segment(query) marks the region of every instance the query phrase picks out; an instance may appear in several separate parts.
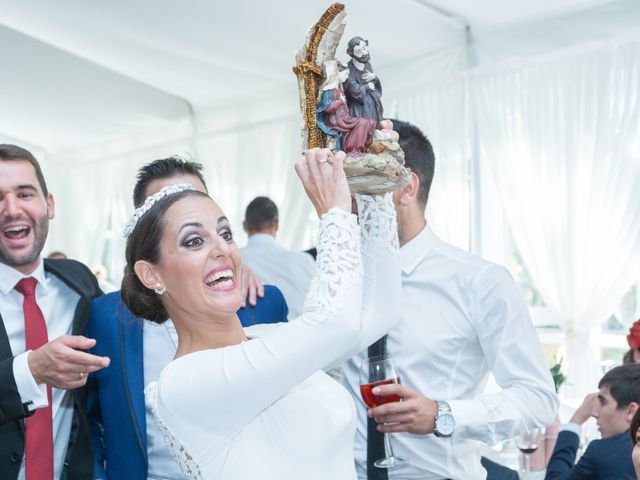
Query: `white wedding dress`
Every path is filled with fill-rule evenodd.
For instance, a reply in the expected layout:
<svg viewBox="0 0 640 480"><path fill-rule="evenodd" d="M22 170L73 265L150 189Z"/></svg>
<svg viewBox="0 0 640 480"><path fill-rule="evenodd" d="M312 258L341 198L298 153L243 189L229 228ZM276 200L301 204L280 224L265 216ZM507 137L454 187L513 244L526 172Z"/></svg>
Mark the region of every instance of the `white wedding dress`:
<svg viewBox="0 0 640 480"><path fill-rule="evenodd" d="M172 361L163 371L158 381L149 384L145 391L147 401L183 471L193 479L216 480L352 480L356 478L353 456L355 428L355 406L349 392L321 370L337 365L379 338L401 318L400 299L401 285L395 212L390 193L384 196L358 196L360 227L355 216L339 209L333 209L321 218L318 240L317 268L301 316L288 323L255 326L244 329L249 340L237 345L191 353Z"/></svg>

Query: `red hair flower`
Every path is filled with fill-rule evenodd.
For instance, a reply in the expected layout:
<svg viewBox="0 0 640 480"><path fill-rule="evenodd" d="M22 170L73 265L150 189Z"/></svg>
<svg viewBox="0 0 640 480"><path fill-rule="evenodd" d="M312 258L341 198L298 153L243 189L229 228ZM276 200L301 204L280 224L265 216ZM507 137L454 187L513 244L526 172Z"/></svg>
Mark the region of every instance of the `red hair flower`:
<svg viewBox="0 0 640 480"><path fill-rule="evenodd" d="M640 319L638 319L632 325L627 336L627 340L630 347L633 350L640 348Z"/></svg>

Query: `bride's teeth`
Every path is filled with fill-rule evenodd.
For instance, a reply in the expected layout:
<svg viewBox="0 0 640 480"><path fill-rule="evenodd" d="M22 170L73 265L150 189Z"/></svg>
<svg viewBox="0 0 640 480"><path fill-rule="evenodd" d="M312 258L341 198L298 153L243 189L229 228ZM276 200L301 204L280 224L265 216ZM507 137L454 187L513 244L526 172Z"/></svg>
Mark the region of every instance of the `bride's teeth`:
<svg viewBox="0 0 640 480"><path fill-rule="evenodd" d="M211 285L218 280L222 278L227 278L232 279L233 277L233 271L229 269L228 270L218 271L204 280L207 285ZM219 282L221 283L225 283L224 280L223 282Z"/></svg>

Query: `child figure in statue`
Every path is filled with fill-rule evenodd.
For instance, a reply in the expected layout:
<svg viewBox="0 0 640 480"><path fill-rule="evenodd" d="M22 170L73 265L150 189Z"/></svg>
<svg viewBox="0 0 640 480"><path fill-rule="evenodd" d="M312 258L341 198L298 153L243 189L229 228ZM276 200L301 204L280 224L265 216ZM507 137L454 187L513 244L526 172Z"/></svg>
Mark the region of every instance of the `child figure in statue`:
<svg viewBox="0 0 640 480"><path fill-rule="evenodd" d="M317 127L326 134L337 138L335 149L344 151L350 157L363 156L372 142L377 123L374 119L361 117L351 117L343 90L342 92L341 86L348 78L349 70L333 59L324 63L326 80L321 87L321 94L317 109Z"/></svg>

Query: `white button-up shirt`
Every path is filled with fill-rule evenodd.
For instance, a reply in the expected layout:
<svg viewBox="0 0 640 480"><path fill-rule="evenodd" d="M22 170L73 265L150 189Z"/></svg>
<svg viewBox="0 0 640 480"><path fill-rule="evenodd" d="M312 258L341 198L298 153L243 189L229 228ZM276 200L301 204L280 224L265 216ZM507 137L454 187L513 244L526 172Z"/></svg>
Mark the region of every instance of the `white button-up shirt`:
<svg viewBox="0 0 640 480"><path fill-rule="evenodd" d="M417 390L430 399L448 401L456 422L455 433L449 438L401 433L390 435L394 453L408 461L406 466L392 469L389 479L485 479L486 473L480 462L480 442L492 444L499 440L512 437L529 428L551 424L558 405L551 376L545 361L541 345L520 292L506 269L449 245L437 238L426 226L423 231L400 249L403 287L402 297L403 320L388 334L388 352L396 366L402 383ZM343 382L356 399L358 418L355 453L359 478L366 478L366 407L360 398L358 368L366 355L366 350L345 363ZM482 394L489 372L493 374L502 391L494 394Z"/></svg>
<svg viewBox="0 0 640 480"><path fill-rule="evenodd" d="M13 365L14 378L23 403L32 402L31 408L39 408L48 405L48 401L45 384L38 385L31 374L27 360L28 354L25 350L25 331L23 305L23 296L13 288L22 278L33 277L37 280L36 301L45 318L49 342L63 335L71 335L74 315L80 296L54 275L45 272L42 261L35 271L28 275L24 275L17 270L0 263L0 310L14 358ZM54 478L59 479L62 471L64 459L66 455L74 410L71 396L67 390L52 388L52 405L54 452ZM24 460L18 476L18 480L25 480Z"/></svg>
<svg viewBox="0 0 640 480"><path fill-rule="evenodd" d="M315 263L312 256L304 252L290 251L278 245L272 235L259 233L253 235L249 238L248 243L241 251L243 261L264 284L271 284L276 286L281 290L289 308L289 319L294 319L301 315L304 301L312 278L315 271Z"/></svg>

